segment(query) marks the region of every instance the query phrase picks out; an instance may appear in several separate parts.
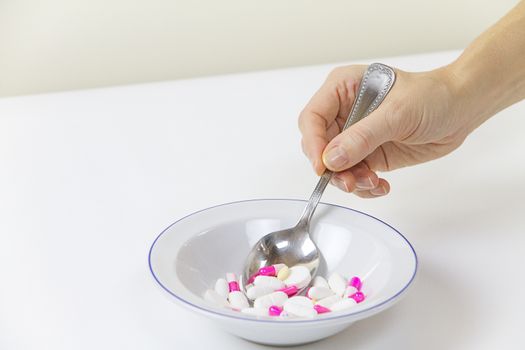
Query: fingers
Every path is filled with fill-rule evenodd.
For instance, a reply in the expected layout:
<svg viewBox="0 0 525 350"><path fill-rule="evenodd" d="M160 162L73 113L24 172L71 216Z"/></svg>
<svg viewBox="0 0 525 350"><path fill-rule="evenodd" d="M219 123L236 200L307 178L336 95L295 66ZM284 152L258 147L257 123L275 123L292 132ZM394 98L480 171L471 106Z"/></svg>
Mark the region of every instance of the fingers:
<svg viewBox="0 0 525 350"><path fill-rule="evenodd" d="M324 165L330 170L339 172L354 166L373 152L382 144L392 139L394 134L382 110L377 110L371 114L347 129L335 137L329 142L324 151L322 157Z"/></svg>
<svg viewBox="0 0 525 350"><path fill-rule="evenodd" d="M386 180L381 178L379 181L378 186L372 190L354 191L354 193L358 196L362 198L375 198L383 196L389 193L390 189L390 185L389 184Z"/></svg>
<svg viewBox="0 0 525 350"><path fill-rule="evenodd" d="M340 127L346 118L349 112L355 97L355 90L358 85L364 70L363 66L351 66L353 67L340 68L331 73L325 82L312 98L301 113L299 119L299 128L302 134L302 145L303 151L313 165L315 171L319 175L324 171L325 166L321 159L323 151L330 140L341 131Z"/></svg>
<svg viewBox="0 0 525 350"><path fill-rule="evenodd" d="M369 169L368 165L364 162L361 162L351 168L337 173L332 177L331 184L348 193L352 192L363 198L372 198L386 195L390 190L390 184L385 180L379 178L375 172Z"/></svg>

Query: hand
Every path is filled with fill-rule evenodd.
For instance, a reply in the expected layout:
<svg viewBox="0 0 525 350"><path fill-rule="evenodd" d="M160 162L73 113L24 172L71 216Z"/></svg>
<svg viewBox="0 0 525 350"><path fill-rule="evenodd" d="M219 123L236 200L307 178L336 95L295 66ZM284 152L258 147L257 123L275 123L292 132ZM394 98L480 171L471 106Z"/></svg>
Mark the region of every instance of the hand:
<svg viewBox="0 0 525 350"><path fill-rule="evenodd" d="M452 83L455 79L446 67L434 71L419 73L408 73L396 69L396 81L392 89L380 106L368 116L341 133L342 128L348 116L366 66L349 66L335 69L328 77L326 81L305 107L299 118L299 125L302 135L302 149L312 163L316 173L321 174L327 168L335 172L331 183L346 192L353 192L361 197L368 198L386 195L391 187L386 180L378 177L377 171L387 171L424 162L444 156L458 147L470 132L482 123L481 119L466 113L460 97L461 93Z"/></svg>

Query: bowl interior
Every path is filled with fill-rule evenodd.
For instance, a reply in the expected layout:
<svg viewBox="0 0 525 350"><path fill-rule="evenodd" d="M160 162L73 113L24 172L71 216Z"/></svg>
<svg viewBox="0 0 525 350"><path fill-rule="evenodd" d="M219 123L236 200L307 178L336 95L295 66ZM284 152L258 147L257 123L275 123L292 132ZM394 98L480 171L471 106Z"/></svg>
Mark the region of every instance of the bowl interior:
<svg viewBox="0 0 525 350"><path fill-rule="evenodd" d="M215 281L227 272L241 273L245 258L252 247L264 234L293 226L303 210L305 202L294 200L252 200L226 204L206 209L183 218L165 230L154 243L150 253L151 270L158 282L170 293L189 306L220 313L239 316L239 313L209 305L201 298L206 289L213 288ZM414 277L417 263L414 250L403 236L390 226L375 218L347 208L320 203L311 224L311 236L321 251L322 261L318 273L326 277L335 270L346 277L358 276L362 278L367 300L353 308L352 312L384 303L404 290Z"/></svg>

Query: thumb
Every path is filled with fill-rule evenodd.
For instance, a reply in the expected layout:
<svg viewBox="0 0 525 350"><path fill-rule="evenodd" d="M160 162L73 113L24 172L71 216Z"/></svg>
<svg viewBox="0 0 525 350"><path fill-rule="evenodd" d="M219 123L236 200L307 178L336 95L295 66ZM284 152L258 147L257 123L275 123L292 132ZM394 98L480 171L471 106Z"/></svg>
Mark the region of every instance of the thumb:
<svg viewBox="0 0 525 350"><path fill-rule="evenodd" d="M326 167L333 171L341 171L349 168L355 165L365 158L383 143L392 140L393 135L392 130L383 113L379 109L348 128L332 139L326 147L323 153L323 161Z"/></svg>

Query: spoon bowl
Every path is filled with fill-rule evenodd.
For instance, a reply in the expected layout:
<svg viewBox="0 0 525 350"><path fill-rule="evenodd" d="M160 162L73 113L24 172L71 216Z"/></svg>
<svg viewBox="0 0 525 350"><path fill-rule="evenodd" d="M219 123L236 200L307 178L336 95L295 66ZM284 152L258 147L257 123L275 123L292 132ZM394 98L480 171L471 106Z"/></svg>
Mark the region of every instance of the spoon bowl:
<svg viewBox="0 0 525 350"><path fill-rule="evenodd" d="M266 235L258 241L254 249L250 251L247 260L249 263L246 267L241 278L241 286L246 287L244 281L248 281L250 277L255 275L261 267L282 263L288 266L302 265L307 267L310 271L311 275L316 275L320 260L319 249L309 236L307 228L303 225L271 233Z"/></svg>

